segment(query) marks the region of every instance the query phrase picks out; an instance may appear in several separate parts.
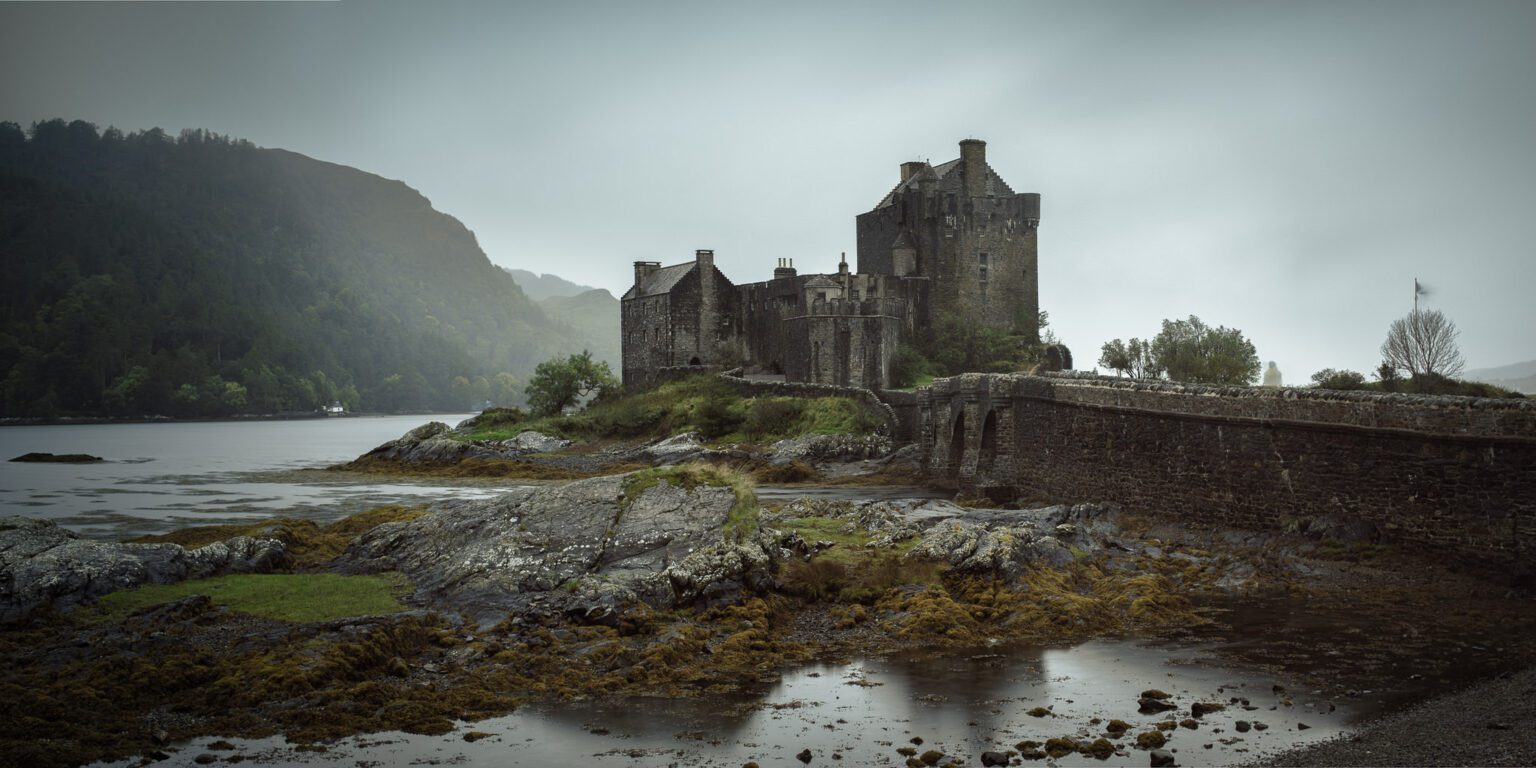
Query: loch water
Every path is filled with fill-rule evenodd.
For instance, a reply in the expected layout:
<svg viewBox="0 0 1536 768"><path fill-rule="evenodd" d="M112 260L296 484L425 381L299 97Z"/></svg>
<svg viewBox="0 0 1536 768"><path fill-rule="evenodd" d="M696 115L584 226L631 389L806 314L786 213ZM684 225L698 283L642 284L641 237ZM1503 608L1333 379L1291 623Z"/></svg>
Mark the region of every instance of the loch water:
<svg viewBox="0 0 1536 768"><path fill-rule="evenodd" d="M455 424L470 414L437 414L278 420L80 424L0 427L0 512L49 519L87 538L119 540L195 525L250 522L276 516L329 520L388 503L422 503L447 496L486 496L498 491L483 484L386 482L350 473L326 473L324 467L348 461L431 420ZM84 464L18 463L8 459L30 452L98 455L104 462Z"/></svg>

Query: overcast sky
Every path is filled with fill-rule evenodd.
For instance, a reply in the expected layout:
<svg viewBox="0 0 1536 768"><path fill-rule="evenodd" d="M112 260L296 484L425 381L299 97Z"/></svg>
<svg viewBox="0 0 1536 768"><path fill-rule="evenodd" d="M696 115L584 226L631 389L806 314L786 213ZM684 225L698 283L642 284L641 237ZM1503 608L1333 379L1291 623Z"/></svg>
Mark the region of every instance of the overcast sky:
<svg viewBox="0 0 1536 768"><path fill-rule="evenodd" d="M608 3L0 3L0 120L80 119L124 129L201 127L403 180L473 230L492 261L622 292L638 259L678 263L705 247L736 283L767 279L778 257L793 257L802 272L835 270L839 252L855 253L854 219L895 185L902 160L953 160L963 137L986 139L990 164L1017 190L1043 193L1039 290L1055 331L1089 368L1108 338L1155 335L1162 319L1196 314L1209 323L1239 327L1296 384L1323 366L1373 371L1388 323L1410 310L1415 276L1434 289L1427 302L1458 323L1469 369L1536 359L1536 245L1536 2L1223 2L881 3L622 2Z"/></svg>

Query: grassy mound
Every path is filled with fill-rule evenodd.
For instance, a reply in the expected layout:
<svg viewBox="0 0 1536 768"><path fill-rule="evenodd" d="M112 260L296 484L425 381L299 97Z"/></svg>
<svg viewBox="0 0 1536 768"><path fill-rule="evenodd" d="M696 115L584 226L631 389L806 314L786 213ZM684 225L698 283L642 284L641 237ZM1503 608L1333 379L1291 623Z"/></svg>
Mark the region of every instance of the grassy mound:
<svg viewBox="0 0 1536 768"><path fill-rule="evenodd" d="M656 389L593 403L579 413L536 419L524 417L518 409L496 409L471 421L465 440L505 440L527 429L574 440L663 437L696 430L709 439L729 442L766 441L807 434L863 434L875 432L884 424L880 415L853 398L743 397L714 376L699 376L660 385Z"/></svg>
<svg viewBox="0 0 1536 768"><path fill-rule="evenodd" d="M410 582L402 574L394 573L366 576L346 576L324 573L306 574L242 574L187 581L165 585L148 585L104 595L94 606L76 610L70 617L86 623L115 622L144 609L195 595L206 595L217 605L238 612L275 620L298 623L395 613L406 609L397 599L411 592Z"/></svg>

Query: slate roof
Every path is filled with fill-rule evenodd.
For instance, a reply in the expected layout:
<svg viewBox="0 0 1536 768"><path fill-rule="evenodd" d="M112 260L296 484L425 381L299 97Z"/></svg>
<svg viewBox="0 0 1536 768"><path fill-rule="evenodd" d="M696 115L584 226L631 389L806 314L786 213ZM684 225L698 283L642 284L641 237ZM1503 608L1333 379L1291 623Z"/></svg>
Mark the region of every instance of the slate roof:
<svg viewBox="0 0 1536 768"><path fill-rule="evenodd" d="M959 193L962 187L962 160L958 158L936 166L926 165L904 182L900 183L876 205L875 210L892 205L900 194L926 177L936 178L938 192ZM989 196L998 196L1015 194L1009 185L988 165L986 169L986 183L985 194Z"/></svg>
<svg viewBox="0 0 1536 768"><path fill-rule="evenodd" d="M621 298L625 300L646 296L653 296L667 293L697 265L696 260L660 268L649 275L639 285L633 286Z"/></svg>

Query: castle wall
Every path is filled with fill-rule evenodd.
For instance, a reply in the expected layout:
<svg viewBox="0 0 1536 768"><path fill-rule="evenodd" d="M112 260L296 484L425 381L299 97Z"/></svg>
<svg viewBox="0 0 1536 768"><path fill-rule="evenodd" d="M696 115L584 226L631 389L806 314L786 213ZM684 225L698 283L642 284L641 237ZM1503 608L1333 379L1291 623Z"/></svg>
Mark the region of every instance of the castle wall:
<svg viewBox="0 0 1536 768"><path fill-rule="evenodd" d="M738 343L744 359L761 368L781 373L786 371L790 361L800 354L799 350L791 345L784 328L787 318L803 314L797 281L793 276L764 282L745 284L737 287L737 302L741 332Z"/></svg>
<svg viewBox="0 0 1536 768"><path fill-rule="evenodd" d="M736 290L728 279L713 266L712 258L701 254L697 266L663 293L624 299L621 303L622 379L625 386L641 388L654 385L654 373L658 368L693 364L716 365L736 355Z"/></svg>
<svg viewBox="0 0 1536 768"><path fill-rule="evenodd" d="M1536 402L1255 388L1221 388L1138 383L1063 374L1043 376L971 375L942 380L921 391L919 442L928 472L973 493L1004 490L1013 495L1056 500L1104 500L1193 519L1253 528L1287 529L1326 517L1370 522L1390 541L1468 555L1495 563L1522 562L1536 547ZM989 451L986 423L994 421Z"/></svg>
<svg viewBox="0 0 1536 768"><path fill-rule="evenodd" d="M893 245L906 230L916 252L915 274L931 279L932 290L928 316L918 319L926 328L940 312L966 314L1000 330L1038 334L1038 246L1039 194L1025 194L971 198L914 186L901 191L893 204L859 215L856 220L859 273L896 275L900 266Z"/></svg>
<svg viewBox="0 0 1536 768"><path fill-rule="evenodd" d="M671 345L672 303L670 294L657 295L621 301L621 332L622 346L621 379L626 388L642 388L652 385L651 373L661 367L671 365Z"/></svg>
<svg viewBox="0 0 1536 768"><path fill-rule="evenodd" d="M889 363L901 338L901 319L891 315L857 314L852 302L817 301L812 304L808 314L788 319L784 327L790 344L806 353L793 356L785 371L789 380L874 389L882 388L888 379Z"/></svg>

